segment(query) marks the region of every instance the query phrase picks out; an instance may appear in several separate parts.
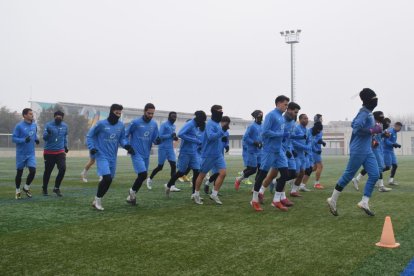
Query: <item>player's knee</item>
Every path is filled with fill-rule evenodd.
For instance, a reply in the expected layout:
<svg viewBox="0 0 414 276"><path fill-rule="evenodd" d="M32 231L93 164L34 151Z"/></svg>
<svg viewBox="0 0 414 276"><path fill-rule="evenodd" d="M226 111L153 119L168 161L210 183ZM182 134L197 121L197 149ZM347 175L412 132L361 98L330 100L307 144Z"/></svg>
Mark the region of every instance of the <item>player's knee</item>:
<svg viewBox="0 0 414 276"><path fill-rule="evenodd" d="M112 176L109 174L107 175L102 176L102 181L107 184L111 184L112 180Z"/></svg>
<svg viewBox="0 0 414 276"><path fill-rule="evenodd" d="M219 174L222 178L225 178L227 174L226 170L224 169L220 171Z"/></svg>
<svg viewBox="0 0 414 276"><path fill-rule="evenodd" d="M157 170L161 171L162 169L163 171L163 166L165 165L161 164L163 165L159 164L157 168Z"/></svg>
<svg viewBox="0 0 414 276"><path fill-rule="evenodd" d="M138 174L138 178L146 180L144 179L146 179L148 175L147 171L143 172L142 172Z"/></svg>
<svg viewBox="0 0 414 276"><path fill-rule="evenodd" d="M29 167L29 174L30 174L34 175L36 172L36 168L34 167Z"/></svg>
<svg viewBox="0 0 414 276"><path fill-rule="evenodd" d="M16 177L17 176L18 177L22 177L23 173L23 169L17 169Z"/></svg>
<svg viewBox="0 0 414 276"><path fill-rule="evenodd" d="M394 170L398 168L398 165L397 164L393 164L392 167Z"/></svg>

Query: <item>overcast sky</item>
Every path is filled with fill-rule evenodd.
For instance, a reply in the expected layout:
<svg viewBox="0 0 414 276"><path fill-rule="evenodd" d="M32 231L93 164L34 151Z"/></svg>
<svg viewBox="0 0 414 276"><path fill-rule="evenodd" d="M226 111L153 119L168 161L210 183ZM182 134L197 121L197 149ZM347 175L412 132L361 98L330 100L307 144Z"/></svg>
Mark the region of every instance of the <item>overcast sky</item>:
<svg viewBox="0 0 414 276"><path fill-rule="evenodd" d="M166 0L62 1L52 0L36 1L0 0L0 105L19 110L27 106L31 95L33 100L52 102L58 101L109 105L114 102L130 107L142 108L146 102L153 102L158 109L192 112L198 109L208 110L212 104L223 104L225 114L249 119L253 109L261 109L266 113L273 109L275 96L282 94L290 95L290 49L278 32L285 30L302 29L301 42L296 46L297 88L296 100L302 107L302 111L310 115L323 113L326 121L352 119L361 103L356 95L363 87L371 87L379 96L379 108L387 114L398 115L412 113L414 78L414 1L385 1L371 0L321 1L205 0Z"/></svg>

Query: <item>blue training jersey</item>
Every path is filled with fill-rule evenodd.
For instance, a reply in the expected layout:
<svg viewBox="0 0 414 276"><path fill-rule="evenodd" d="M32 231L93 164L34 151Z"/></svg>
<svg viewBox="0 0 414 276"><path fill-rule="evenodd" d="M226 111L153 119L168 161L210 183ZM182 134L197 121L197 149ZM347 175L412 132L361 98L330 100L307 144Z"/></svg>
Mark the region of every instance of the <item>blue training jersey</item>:
<svg viewBox="0 0 414 276"><path fill-rule="evenodd" d="M394 128L391 128L387 130L390 134L390 136L388 137L384 137L384 146L383 150L387 152L393 152L394 150L393 143L394 145L397 141L397 133Z"/></svg>
<svg viewBox="0 0 414 276"><path fill-rule="evenodd" d="M255 122L251 123L246 130L242 140L243 144L247 147L247 152L250 153L258 153L262 150L257 147L254 144L255 141L262 143L262 125L260 125Z"/></svg>
<svg viewBox="0 0 414 276"><path fill-rule="evenodd" d="M114 125L110 124L107 119L97 122L89 131L87 135L87 145L89 150L94 148L99 151L95 154L96 158L105 158L111 160L116 160L119 144L123 147L128 144L125 134L125 127L123 123L119 121Z"/></svg>
<svg viewBox="0 0 414 276"><path fill-rule="evenodd" d="M202 143L200 139L197 134L199 130L196 123L194 119L192 119L184 124L184 125L180 130L178 134L178 136L181 140L180 149L180 153L196 154L198 146Z"/></svg>
<svg viewBox="0 0 414 276"><path fill-rule="evenodd" d="M49 121L45 126L45 128L43 134L43 139L45 143L44 149L54 151L59 150L63 150L67 145L68 125L64 122L59 123L61 124L57 124L53 121ZM50 134L48 132L49 130Z"/></svg>
<svg viewBox="0 0 414 276"><path fill-rule="evenodd" d="M148 122L144 121L143 117L134 120L130 123L126 130L126 135L129 141L135 152L144 158L149 158L152 145L158 137L159 132L158 131L158 125L153 119Z"/></svg>
<svg viewBox="0 0 414 276"><path fill-rule="evenodd" d="M304 125L303 127L300 123L295 126L294 135L298 137L302 137L303 138L299 139L292 140L293 147L296 152L300 155L304 154L305 152L307 153L311 153L312 148L311 147L311 141L312 137L310 137L308 130ZM305 140L304 138L305 134L307 136Z"/></svg>
<svg viewBox="0 0 414 276"><path fill-rule="evenodd" d="M276 153L282 149L282 143L284 135L285 122L285 118L283 116L281 111L276 108L268 113L265 118L262 129L263 151L272 152Z"/></svg>
<svg viewBox="0 0 414 276"><path fill-rule="evenodd" d="M35 140L37 140L37 124L33 122L32 123L28 123L25 121L21 121L16 125L12 135L12 140L16 145L16 156L25 156L35 154ZM30 137L30 141L27 143L25 141L26 137Z"/></svg>
<svg viewBox="0 0 414 276"><path fill-rule="evenodd" d="M220 157L222 154L222 137L225 136L225 131L223 131L221 126L220 123L218 123L210 119L207 123L206 126L204 135L204 139L202 149L202 158Z"/></svg>
<svg viewBox="0 0 414 276"><path fill-rule="evenodd" d="M159 149L162 149L173 150L173 139L172 134L176 132L176 128L175 124L172 124L168 119L167 121L161 124L160 127L159 132L159 136L161 140L161 144L159 145Z"/></svg>
<svg viewBox="0 0 414 276"><path fill-rule="evenodd" d="M372 137L370 129L374 127L375 123L373 115L371 111L365 107L362 107L355 118L353 120L351 125L353 129L350 142L350 153L357 154L367 154L373 151L371 145L372 141Z"/></svg>

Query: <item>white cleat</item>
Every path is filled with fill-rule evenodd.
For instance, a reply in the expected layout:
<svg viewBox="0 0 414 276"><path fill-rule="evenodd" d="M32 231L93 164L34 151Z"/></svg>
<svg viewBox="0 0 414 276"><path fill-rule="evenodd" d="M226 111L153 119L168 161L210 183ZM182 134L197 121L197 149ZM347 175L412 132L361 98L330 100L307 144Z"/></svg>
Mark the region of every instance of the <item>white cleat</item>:
<svg viewBox="0 0 414 276"><path fill-rule="evenodd" d="M357 205L357 207L361 209L369 216L375 216L375 214L370 210L369 205L367 202L360 201Z"/></svg>
<svg viewBox="0 0 414 276"><path fill-rule="evenodd" d="M330 198L328 198L327 201L327 203L329 207L330 211L333 214L331 215L338 216L338 214L336 206L336 202L334 201Z"/></svg>
<svg viewBox="0 0 414 276"><path fill-rule="evenodd" d="M392 188L388 188L384 186L380 186L378 190L380 192L388 192L392 190Z"/></svg>
<svg viewBox="0 0 414 276"><path fill-rule="evenodd" d="M193 194L192 197L192 198L196 204L201 205L203 205L203 203L199 195L197 195Z"/></svg>
<svg viewBox="0 0 414 276"><path fill-rule="evenodd" d="M170 196L170 192L171 190L168 186L168 184L166 184L164 185L165 189L165 193L167 198Z"/></svg>
<svg viewBox="0 0 414 276"><path fill-rule="evenodd" d="M306 192L310 192L311 190L306 187L306 185L300 185L299 190L300 191Z"/></svg>
<svg viewBox="0 0 414 276"><path fill-rule="evenodd" d="M391 181L393 182L389 182L388 185L394 186L398 186L399 184L397 182Z"/></svg>
<svg viewBox="0 0 414 276"><path fill-rule="evenodd" d="M221 205L222 205L222 203L217 195L212 195L211 193L210 198L210 199L214 201L216 204Z"/></svg>
<svg viewBox="0 0 414 276"><path fill-rule="evenodd" d="M103 211L104 209L102 205L101 198L99 198L95 197L95 199L92 204L92 205L96 210Z"/></svg>
<svg viewBox="0 0 414 276"><path fill-rule="evenodd" d="M81 179L84 183L88 183L88 179L87 179L85 174L81 174Z"/></svg>
<svg viewBox="0 0 414 276"><path fill-rule="evenodd" d="M174 185L170 187L170 191L173 192L179 192L182 190L178 188Z"/></svg>
<svg viewBox="0 0 414 276"><path fill-rule="evenodd" d="M127 202L128 203L132 205L136 205L136 193L130 189L129 191L129 195L128 195L126 200Z"/></svg>
<svg viewBox="0 0 414 276"><path fill-rule="evenodd" d="M355 178L352 179L353 186L355 190L359 191L359 181Z"/></svg>
<svg viewBox="0 0 414 276"><path fill-rule="evenodd" d="M152 190L152 180L149 178L147 178L146 185L148 189L148 190Z"/></svg>

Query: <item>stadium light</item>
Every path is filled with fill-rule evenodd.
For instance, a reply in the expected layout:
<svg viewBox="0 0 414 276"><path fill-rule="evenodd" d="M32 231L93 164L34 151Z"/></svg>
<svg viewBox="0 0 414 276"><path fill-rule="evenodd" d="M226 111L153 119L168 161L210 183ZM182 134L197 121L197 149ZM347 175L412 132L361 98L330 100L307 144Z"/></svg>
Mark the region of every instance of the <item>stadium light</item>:
<svg viewBox="0 0 414 276"><path fill-rule="evenodd" d="M290 44L291 52L291 101L295 100L294 95L295 97L295 56L294 45L298 43L299 43L299 37L302 30L298 29L296 31L292 30L290 31L288 30L284 32L280 32L281 36L285 37L285 43Z"/></svg>

